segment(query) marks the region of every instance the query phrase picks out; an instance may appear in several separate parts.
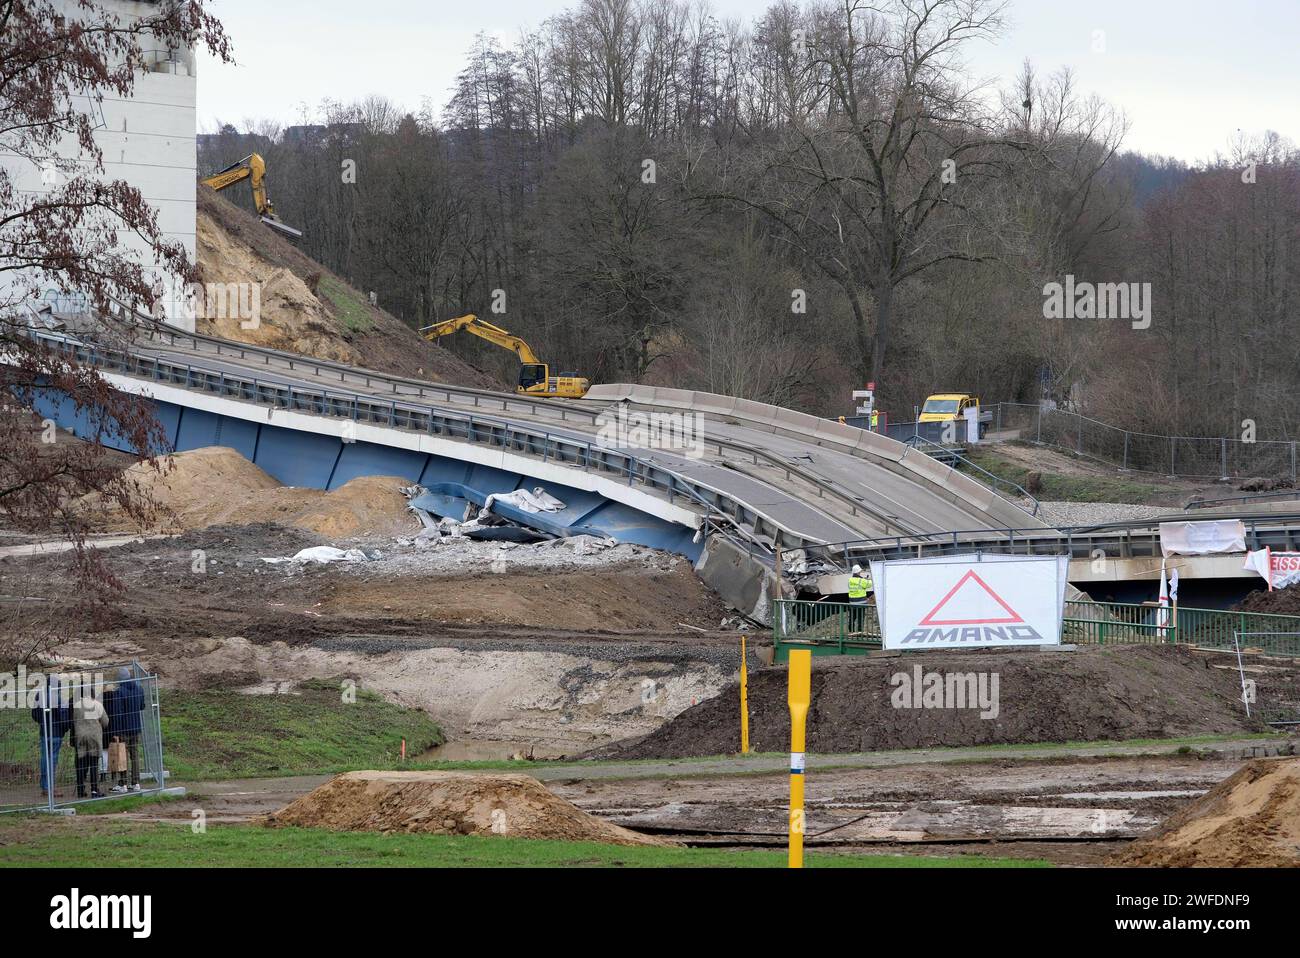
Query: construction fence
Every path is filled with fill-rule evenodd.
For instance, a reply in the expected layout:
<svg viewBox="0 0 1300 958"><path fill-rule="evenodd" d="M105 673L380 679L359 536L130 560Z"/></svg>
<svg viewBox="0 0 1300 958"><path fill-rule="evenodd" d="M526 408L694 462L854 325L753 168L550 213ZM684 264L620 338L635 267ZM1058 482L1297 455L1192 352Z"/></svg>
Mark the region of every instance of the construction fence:
<svg viewBox="0 0 1300 958"><path fill-rule="evenodd" d="M1300 681L1294 671L1280 667L1277 659L1262 652L1262 647L1280 638L1275 634L1261 635L1249 632L1238 632L1235 637L1235 648L1237 667L1242 689L1242 699L1249 714L1276 727L1291 731L1300 728ZM1300 632L1294 632L1287 637L1295 647L1300 648Z"/></svg>
<svg viewBox="0 0 1300 958"><path fill-rule="evenodd" d="M1152 604L1106 603L1086 601L1066 601L1061 642L1072 644L1178 644L1233 652L1237 633L1250 634L1250 648L1258 654L1277 656L1300 656L1300 617L1178 607L1163 610ZM814 655L860 655L883 647L876 606L855 606L845 603L797 600L776 600L773 611L773 632L776 661L787 661L790 648L810 648Z"/></svg>
<svg viewBox="0 0 1300 958"><path fill-rule="evenodd" d="M134 662L127 665L58 672L21 669L5 677L0 696L0 812L64 809L82 803L159 791L166 786L158 679Z"/></svg>
<svg viewBox="0 0 1300 958"><path fill-rule="evenodd" d="M1018 430L1021 439L1038 442L1129 470L1175 477L1210 479L1251 478L1289 478L1293 485L1297 480L1297 441L1251 440L1223 437L1178 437L1128 431L1070 411L1048 408L1033 404L1000 402L991 407L993 431Z"/></svg>

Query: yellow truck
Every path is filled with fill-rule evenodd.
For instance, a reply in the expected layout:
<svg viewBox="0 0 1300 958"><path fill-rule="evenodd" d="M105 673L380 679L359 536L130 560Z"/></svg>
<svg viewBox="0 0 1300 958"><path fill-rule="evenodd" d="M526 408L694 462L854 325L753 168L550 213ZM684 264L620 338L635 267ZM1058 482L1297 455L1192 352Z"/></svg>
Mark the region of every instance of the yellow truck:
<svg viewBox="0 0 1300 958"><path fill-rule="evenodd" d="M988 425L992 419L992 413L981 410L979 398L969 394L955 393L929 395L922 407L919 419L920 423L957 421L959 429L963 428L961 424L965 422L968 408L978 409L979 434L981 438L987 433Z"/></svg>

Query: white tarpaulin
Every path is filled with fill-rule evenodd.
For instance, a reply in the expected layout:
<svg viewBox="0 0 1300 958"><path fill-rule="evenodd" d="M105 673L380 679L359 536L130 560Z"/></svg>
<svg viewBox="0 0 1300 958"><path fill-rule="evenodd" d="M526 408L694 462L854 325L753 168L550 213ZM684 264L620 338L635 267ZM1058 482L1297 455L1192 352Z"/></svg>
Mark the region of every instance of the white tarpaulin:
<svg viewBox="0 0 1300 958"><path fill-rule="evenodd" d="M1246 551L1244 524L1239 520L1214 520L1212 521L1172 522L1160 524L1161 549L1164 555L1200 555Z"/></svg>
<svg viewBox="0 0 1300 958"><path fill-rule="evenodd" d="M517 490L511 493L490 495L486 498L482 513L486 515L492 511L494 503L502 502L530 513L555 512L565 509L565 504L561 501L545 492L542 487L537 487L530 492L526 490Z"/></svg>
<svg viewBox="0 0 1300 958"><path fill-rule="evenodd" d="M1059 644L1069 560L1066 556L976 555L871 562L884 645L885 649L960 648Z"/></svg>
<svg viewBox="0 0 1300 958"><path fill-rule="evenodd" d="M313 562L324 564L340 561L367 561L368 558L364 552L358 549L343 550L328 546L319 546L303 549L290 558L265 558L261 561L269 563L298 562L300 563Z"/></svg>
<svg viewBox="0 0 1300 958"><path fill-rule="evenodd" d="M1282 552L1265 549L1247 552L1243 568L1254 571L1264 578L1270 590L1288 587L1300 581L1300 552Z"/></svg>

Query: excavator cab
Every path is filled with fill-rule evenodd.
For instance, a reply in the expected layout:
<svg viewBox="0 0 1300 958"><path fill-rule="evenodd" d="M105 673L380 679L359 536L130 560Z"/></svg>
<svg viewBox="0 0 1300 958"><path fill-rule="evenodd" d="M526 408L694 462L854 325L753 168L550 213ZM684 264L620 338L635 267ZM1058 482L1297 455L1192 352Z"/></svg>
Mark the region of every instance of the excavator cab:
<svg viewBox="0 0 1300 958"><path fill-rule="evenodd" d="M549 376L548 365L541 363L523 363L520 368L518 387L521 392L526 392L536 386L540 385L545 389Z"/></svg>

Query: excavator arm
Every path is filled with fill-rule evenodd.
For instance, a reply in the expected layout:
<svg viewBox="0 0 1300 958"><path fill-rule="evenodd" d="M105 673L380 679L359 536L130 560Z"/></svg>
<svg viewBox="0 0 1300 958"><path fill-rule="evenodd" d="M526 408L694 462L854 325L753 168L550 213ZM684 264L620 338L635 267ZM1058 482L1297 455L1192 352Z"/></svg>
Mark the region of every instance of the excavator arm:
<svg viewBox="0 0 1300 958"><path fill-rule="evenodd" d="M424 338L430 341L463 330L516 353L522 364L540 365L540 360L525 341L501 328L480 319L475 314L470 314L432 325L421 330Z"/></svg>
<svg viewBox="0 0 1300 958"><path fill-rule="evenodd" d="M236 183L249 179L256 209L263 222L272 227L291 236L302 237L302 232L282 223L276 215L272 204L267 193L265 182L265 160L255 152L211 176L200 181L218 192Z"/></svg>

